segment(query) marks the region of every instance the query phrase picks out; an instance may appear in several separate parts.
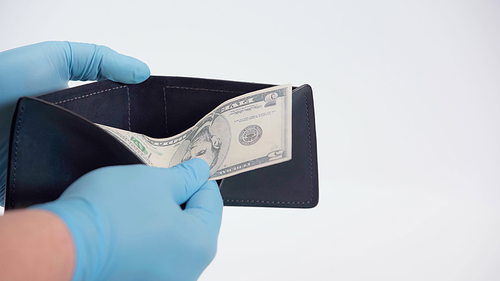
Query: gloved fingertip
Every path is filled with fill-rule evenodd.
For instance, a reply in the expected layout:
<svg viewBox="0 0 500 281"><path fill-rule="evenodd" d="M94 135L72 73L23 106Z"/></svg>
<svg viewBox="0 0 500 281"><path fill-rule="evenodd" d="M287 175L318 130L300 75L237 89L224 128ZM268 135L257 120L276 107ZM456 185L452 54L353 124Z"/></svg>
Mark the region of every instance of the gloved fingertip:
<svg viewBox="0 0 500 281"><path fill-rule="evenodd" d="M219 190L219 187L216 181L214 180L209 180L211 181L207 181L206 186L207 189L210 189Z"/></svg>
<svg viewBox="0 0 500 281"><path fill-rule="evenodd" d="M178 164L178 166L180 165L187 168L188 167L193 170L194 173L200 176L200 178L207 179L208 179L210 173L210 169L209 165L205 160L198 158L194 158L187 161Z"/></svg>
<svg viewBox="0 0 500 281"><path fill-rule="evenodd" d="M117 82L132 84L143 82L150 76L150 71L148 66L143 62L135 58L120 54L108 47L99 45L83 43L70 42L66 42L71 59L69 64L70 76L70 80L78 80L83 81L108 79Z"/></svg>
<svg viewBox="0 0 500 281"><path fill-rule="evenodd" d="M140 83L146 80L150 75L150 70L148 66L143 62L135 58L123 55L116 53L117 57L117 68L120 68L124 70L122 74L118 71L115 71L116 77L112 77L118 82L121 82L131 84Z"/></svg>
<svg viewBox="0 0 500 281"><path fill-rule="evenodd" d="M172 197L176 203L180 205L185 202L205 184L209 176L210 171L209 166L204 160L195 158L184 162L166 170L169 180L173 182L173 186L170 190L172 193Z"/></svg>
<svg viewBox="0 0 500 281"><path fill-rule="evenodd" d="M132 78L133 82L131 83L140 83L144 81L150 77L150 70L146 63L143 62L139 60L137 60L137 64L136 67L133 72L133 76Z"/></svg>
<svg viewBox="0 0 500 281"><path fill-rule="evenodd" d="M127 56L111 51L114 53L110 53L106 56L104 56L101 65L101 77L117 82L129 84L133 84L140 83L146 80L150 75L150 70L148 66L143 62L139 60L132 57Z"/></svg>

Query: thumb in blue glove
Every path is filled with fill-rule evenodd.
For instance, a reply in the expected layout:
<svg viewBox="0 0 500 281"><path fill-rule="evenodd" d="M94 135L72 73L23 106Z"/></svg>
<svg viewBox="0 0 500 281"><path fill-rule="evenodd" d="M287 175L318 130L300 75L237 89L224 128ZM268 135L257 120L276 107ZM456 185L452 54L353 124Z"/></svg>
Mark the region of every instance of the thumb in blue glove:
<svg viewBox="0 0 500 281"><path fill-rule="evenodd" d="M43 42L6 51L0 53L0 205L3 206L3 199L6 176L8 145L10 127L16 101L22 96L39 95L66 88L69 80L79 80L84 81L109 79L113 81L125 83L140 83L149 77L150 73L148 66L144 63L134 58L119 54L107 47L92 44L65 42Z"/></svg>
<svg viewBox="0 0 500 281"><path fill-rule="evenodd" d="M1 52L0 53L0 100L2 105L7 102L16 101L20 96L38 95L62 89L68 87L68 81L110 80L129 84L142 82L148 78L150 73L148 66L144 63L134 58L122 55L107 47L91 44L67 42L43 42Z"/></svg>
<svg viewBox="0 0 500 281"><path fill-rule="evenodd" d="M207 182L209 174L209 166L203 159L193 159L168 169L150 167L143 165L115 166L98 169L83 176L73 183L56 201L36 206L34 208L47 210L56 214L66 223L72 235L76 250L76 264L73 280L196 280L211 261L215 255L222 214L222 201L217 184L213 181ZM186 207L183 211L179 205L187 201Z"/></svg>

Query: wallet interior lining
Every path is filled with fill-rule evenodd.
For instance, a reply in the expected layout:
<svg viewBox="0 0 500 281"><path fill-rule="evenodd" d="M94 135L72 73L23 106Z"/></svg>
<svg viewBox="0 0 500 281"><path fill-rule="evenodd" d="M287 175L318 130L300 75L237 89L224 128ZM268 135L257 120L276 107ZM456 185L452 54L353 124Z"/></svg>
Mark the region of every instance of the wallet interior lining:
<svg viewBox="0 0 500 281"><path fill-rule="evenodd" d="M211 89L195 87L169 86L164 86L163 88L165 108L165 129L166 135L170 137L179 133L190 127L203 118L208 113L221 103L228 99L228 95L235 97L245 93L240 91L232 91L216 89ZM202 108L198 107L198 109L188 111L184 110L184 114L175 109L177 104L182 104L188 95L192 97L197 95L197 98L192 98L192 100L201 99L200 105L204 105ZM213 98L215 94L223 94L224 96L220 102L216 105L212 107L216 102L204 100L204 97L207 97L207 93L211 93L208 95ZM174 120L179 118L189 119L188 123L194 123L190 126L186 127L181 127L175 126L175 123L186 124L186 121L184 121ZM173 124L174 128L169 130L169 125L167 121L170 119L174 119ZM208 101L210 105L206 105ZM192 107L196 105L191 104ZM185 116L187 114L191 116Z"/></svg>

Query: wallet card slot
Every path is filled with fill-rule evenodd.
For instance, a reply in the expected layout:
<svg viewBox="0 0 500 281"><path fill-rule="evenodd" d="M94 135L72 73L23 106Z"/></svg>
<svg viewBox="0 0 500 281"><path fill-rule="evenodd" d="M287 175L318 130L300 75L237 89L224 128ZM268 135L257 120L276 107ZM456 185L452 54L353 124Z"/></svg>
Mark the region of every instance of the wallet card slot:
<svg viewBox="0 0 500 281"><path fill-rule="evenodd" d="M55 94L41 96L40 99L47 101L71 111L92 122L123 129L131 130L131 118L130 93L127 85L118 85L114 84L109 87L88 92L88 89L78 88L68 89L69 93L62 95Z"/></svg>

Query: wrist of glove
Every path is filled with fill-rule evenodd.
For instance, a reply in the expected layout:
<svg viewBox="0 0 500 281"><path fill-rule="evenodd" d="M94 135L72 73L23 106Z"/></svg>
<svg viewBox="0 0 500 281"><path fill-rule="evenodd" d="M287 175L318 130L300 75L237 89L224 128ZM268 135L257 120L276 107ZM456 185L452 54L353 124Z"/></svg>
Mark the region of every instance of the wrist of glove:
<svg viewBox="0 0 500 281"><path fill-rule="evenodd" d="M76 263L73 280L196 280L211 261L215 255L222 214L222 201L217 184L213 181L208 182L209 168L205 160L193 159L168 169L136 165L108 167L99 169L86 174L76 181L54 202L35 206L35 208L48 210L56 214L66 223L72 235L76 251ZM179 205L187 201L186 207L183 211Z"/></svg>

